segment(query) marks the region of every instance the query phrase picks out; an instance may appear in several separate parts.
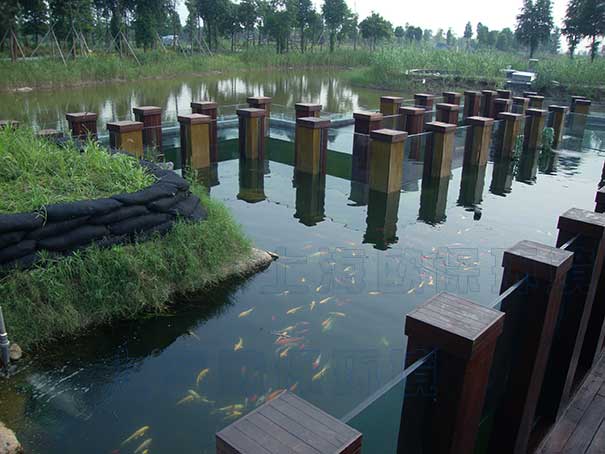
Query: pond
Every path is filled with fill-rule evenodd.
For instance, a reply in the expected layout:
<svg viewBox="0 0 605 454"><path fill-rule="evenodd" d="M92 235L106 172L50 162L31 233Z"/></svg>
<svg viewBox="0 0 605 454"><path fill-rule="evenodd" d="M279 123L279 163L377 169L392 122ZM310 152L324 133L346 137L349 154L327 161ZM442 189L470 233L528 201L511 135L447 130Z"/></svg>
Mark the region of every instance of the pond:
<svg viewBox="0 0 605 454"><path fill-rule="evenodd" d="M425 145L421 138L406 145L402 191L388 196L368 192L367 186L350 180L355 168L350 150L355 137L349 127L331 131L326 179L299 175L293 168L294 145L287 130L272 127L266 161L240 163L233 131L221 131L218 166L205 180L213 197L223 201L257 246L281 255L269 269L243 282L233 282L203 297L190 296L167 314L95 329L80 337L55 344L19 366L18 372L0 387L0 419L14 429L28 452L37 453L173 453L214 453L214 433L285 388L340 418L403 370L406 342L403 331L405 314L440 291L448 291L487 305L499 294L502 252L523 238L553 245L557 236L557 218L570 207L594 210L594 196L604 162L595 149L602 149L605 132L587 131L583 142L568 137L560 151L542 153L538 159L506 165L492 159L481 172L462 172L464 130L458 134L452 177L423 188L421 155L414 154ZM350 423L364 432L365 452L393 453L403 396L401 386L370 408L381 417L355 419ZM333 99L349 98L350 106L335 105L332 111L344 111L376 104L376 92L371 99L349 91ZM230 98L240 102L248 92L242 88ZM69 109L56 101L56 115ZM133 440L127 439L140 428L144 435ZM134 101L123 97L125 113ZM312 96L326 96L325 85ZM383 431L379 438L368 429ZM42 108L33 109L43 118Z"/></svg>

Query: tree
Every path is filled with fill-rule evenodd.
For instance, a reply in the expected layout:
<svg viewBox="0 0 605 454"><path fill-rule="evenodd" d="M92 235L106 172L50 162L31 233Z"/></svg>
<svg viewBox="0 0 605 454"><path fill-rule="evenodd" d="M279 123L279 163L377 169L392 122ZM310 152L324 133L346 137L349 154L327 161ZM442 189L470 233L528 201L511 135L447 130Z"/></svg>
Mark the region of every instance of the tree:
<svg viewBox="0 0 605 454"><path fill-rule="evenodd" d="M580 0L579 17L579 28L581 36L590 40L589 49L590 49L591 61L594 61L597 55L600 43L597 37L605 35L605 2L602 0Z"/></svg>
<svg viewBox="0 0 605 454"><path fill-rule="evenodd" d="M296 16L296 23L298 27L300 34L300 49L304 54L305 48L305 30L309 25L313 18L314 10L311 0L295 0Z"/></svg>
<svg viewBox="0 0 605 454"><path fill-rule="evenodd" d="M525 0L520 13L517 17L516 37L519 42L529 47L530 51L530 58L533 58L535 52L540 44L548 42L550 38L551 31L553 27L552 7L551 0L536 0L536 3L532 0Z"/></svg>
<svg viewBox="0 0 605 454"><path fill-rule="evenodd" d="M371 49L374 50L378 41L385 39L390 37L392 32L392 26L390 22L385 19L378 13L372 12L373 13L360 23L360 30L363 38L369 40L371 44Z"/></svg>
<svg viewBox="0 0 605 454"><path fill-rule="evenodd" d="M348 8L345 0L325 0L322 6L322 11L326 25L330 33L330 52L334 52L335 39L343 24L348 12Z"/></svg>
<svg viewBox="0 0 605 454"><path fill-rule="evenodd" d="M496 43L496 49L503 51L509 51L512 49L514 42L514 35L513 31L509 28L505 28L499 32Z"/></svg>
<svg viewBox="0 0 605 454"><path fill-rule="evenodd" d="M0 32L2 33L2 37L6 37L10 47L11 60L14 62L17 58L17 43L14 38L15 38L17 31L17 19L20 11L18 3L12 0L0 0Z"/></svg>
<svg viewBox="0 0 605 454"><path fill-rule="evenodd" d="M470 21L466 24L463 37L467 40L468 40L472 39L473 35L473 31L471 22Z"/></svg>
<svg viewBox="0 0 605 454"><path fill-rule="evenodd" d="M455 41L455 37L451 28L449 28L446 35L446 42L448 46L453 46Z"/></svg>
<svg viewBox="0 0 605 454"><path fill-rule="evenodd" d="M486 25L485 27L480 21L477 25L477 42L480 47L488 47L489 45L489 29Z"/></svg>
<svg viewBox="0 0 605 454"><path fill-rule="evenodd" d="M354 50L356 50L357 44L357 40L359 32L359 23L357 14L349 11L345 20L339 36L353 40Z"/></svg>
<svg viewBox="0 0 605 454"><path fill-rule="evenodd" d="M238 10L239 18L239 22L244 29L246 33L246 47L248 47L250 39L250 34L254 32L254 29L258 21L257 8L257 2L254 0L243 0L239 5Z"/></svg>
<svg viewBox="0 0 605 454"><path fill-rule="evenodd" d="M406 34L406 32L402 26L397 26L394 30L394 35L397 39L400 44L402 40Z"/></svg>
<svg viewBox="0 0 605 454"><path fill-rule="evenodd" d="M22 20L22 30L25 35L34 36L34 43L37 44L39 36L43 33L47 26L48 16L48 11L46 3L42 0L21 0L20 2L22 10L21 14Z"/></svg>
<svg viewBox="0 0 605 454"><path fill-rule="evenodd" d="M562 33L566 36L570 57L573 59L576 50L582 38L582 30L580 20L580 13L582 0L570 0L566 12L563 25Z"/></svg>
<svg viewBox="0 0 605 454"><path fill-rule="evenodd" d="M54 29L58 39L65 40L71 37L71 54L75 58L78 46L79 38L77 33L89 31L92 27L93 23L92 12L92 4L91 0L48 0L51 22L53 23Z"/></svg>

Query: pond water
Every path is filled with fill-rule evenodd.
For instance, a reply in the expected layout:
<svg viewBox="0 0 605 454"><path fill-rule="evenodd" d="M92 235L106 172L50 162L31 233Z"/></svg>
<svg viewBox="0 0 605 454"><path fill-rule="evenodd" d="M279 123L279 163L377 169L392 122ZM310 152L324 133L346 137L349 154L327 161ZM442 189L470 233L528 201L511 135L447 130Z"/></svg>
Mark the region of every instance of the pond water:
<svg viewBox="0 0 605 454"><path fill-rule="evenodd" d="M220 162L207 179L211 195L225 203L257 247L277 252L281 258L267 270L243 282L233 282L204 297L190 297L165 315L94 329L86 335L54 345L19 366L18 372L0 387L0 419L13 429L30 453L169 453L214 453L214 433L283 389L289 389L336 417L341 417L403 370L406 342L403 332L405 313L437 293L445 290L487 305L498 295L503 251L523 238L554 245L558 216L571 207L594 210L594 196L603 165L603 132L587 130L583 142L567 137L561 150L521 159L516 165L492 160L480 171L462 171L464 129L458 135L452 177L426 186L421 185L423 138L407 143L402 192L387 196L367 191L367 186L350 180L354 170L351 149L355 138L349 127L331 131L326 178L299 175L293 168L292 131L274 128L267 144L267 161L240 163L233 131L221 131ZM364 432L365 453L394 453L403 387L374 404L375 418L355 419L350 423ZM377 93L353 93L342 81L326 82L289 85L284 78L281 102L291 104L308 90L313 94L308 100L321 100L330 112L375 106ZM188 103L193 93L215 97L209 85L150 81L140 85L158 86L157 98L146 98L147 104ZM48 102L31 100L28 120L55 121L67 110L76 110L78 95L70 100ZM130 86L121 98L96 87L86 93L101 93L84 106L90 110L106 102L126 112L137 103ZM234 79L219 102L241 101L245 95L279 87L281 82L248 81L244 89ZM144 436L125 441L140 428ZM369 427L383 430L379 438Z"/></svg>

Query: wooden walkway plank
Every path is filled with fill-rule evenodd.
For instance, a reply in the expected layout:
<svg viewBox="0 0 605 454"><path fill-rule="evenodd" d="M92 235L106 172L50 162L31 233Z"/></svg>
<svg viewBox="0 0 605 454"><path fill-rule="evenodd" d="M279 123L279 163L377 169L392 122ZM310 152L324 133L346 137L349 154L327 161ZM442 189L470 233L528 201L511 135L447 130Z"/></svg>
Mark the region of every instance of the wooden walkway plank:
<svg viewBox="0 0 605 454"><path fill-rule="evenodd" d="M576 429L566 444L563 451L566 454L584 454L589 447L596 433L600 427L605 416L605 398L600 396L596 396L578 424Z"/></svg>

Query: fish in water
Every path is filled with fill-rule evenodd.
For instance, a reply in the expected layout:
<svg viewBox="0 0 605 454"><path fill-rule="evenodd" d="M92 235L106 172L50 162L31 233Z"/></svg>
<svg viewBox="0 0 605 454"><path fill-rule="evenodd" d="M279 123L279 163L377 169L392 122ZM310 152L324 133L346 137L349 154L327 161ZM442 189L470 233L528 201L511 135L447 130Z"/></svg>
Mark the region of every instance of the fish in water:
<svg viewBox="0 0 605 454"><path fill-rule="evenodd" d="M288 356L288 353L292 347L289 346L284 349L284 350L280 352L279 356L281 357L279 358L284 358Z"/></svg>
<svg viewBox="0 0 605 454"><path fill-rule="evenodd" d="M254 310L255 308L253 307L249 309L242 312L238 315L238 318L242 318L246 317L251 314Z"/></svg>
<svg viewBox="0 0 605 454"><path fill-rule="evenodd" d="M150 428L149 426L143 426L135 431L134 433L124 440L121 444L123 446L136 439L143 437Z"/></svg>
<svg viewBox="0 0 605 454"><path fill-rule="evenodd" d="M227 421L229 420L233 420L238 418L242 416L243 413L240 411L234 411L230 413L223 419Z"/></svg>
<svg viewBox="0 0 605 454"><path fill-rule="evenodd" d="M238 351L244 348L244 343L243 338L240 337L238 342L234 345L234 351Z"/></svg>
<svg viewBox="0 0 605 454"><path fill-rule="evenodd" d="M325 298L321 300L320 300L319 304L325 304L332 300L334 297L332 296L330 297Z"/></svg>
<svg viewBox="0 0 605 454"><path fill-rule="evenodd" d="M324 377L329 369L329 364L327 365L325 365L320 371L313 375L312 380L312 381L316 381Z"/></svg>
<svg viewBox="0 0 605 454"><path fill-rule="evenodd" d="M297 344L304 340L304 338L300 337L279 337L275 342L276 345L282 345Z"/></svg>
<svg viewBox="0 0 605 454"><path fill-rule="evenodd" d="M296 313L302 309L303 307L304 306L299 306L291 309L286 312L287 315L291 315Z"/></svg>
<svg viewBox="0 0 605 454"><path fill-rule="evenodd" d="M382 292L378 291L372 291L368 292L368 295L371 296L377 296L382 294Z"/></svg>
<svg viewBox="0 0 605 454"><path fill-rule="evenodd" d="M228 413L236 411L240 411L244 409L244 405L242 404L234 404L219 408L213 413L219 412Z"/></svg>
<svg viewBox="0 0 605 454"><path fill-rule="evenodd" d="M342 312L329 312L329 316L330 315L341 317L346 317L346 314Z"/></svg>
<svg viewBox="0 0 605 454"><path fill-rule="evenodd" d="M386 337L382 337L381 340L381 342L384 346L388 348L390 345L390 344L387 338Z"/></svg>
<svg viewBox="0 0 605 454"><path fill-rule="evenodd" d="M193 331L189 330L186 332L191 336L198 340L199 342L200 340L199 336L197 336Z"/></svg>
<svg viewBox="0 0 605 454"><path fill-rule="evenodd" d="M295 392L297 390L298 386L298 382L295 383L289 387L289 391L291 392Z"/></svg>
<svg viewBox="0 0 605 454"><path fill-rule="evenodd" d="M199 386L200 384L203 380L208 374L209 372L209 368L205 368L199 372L196 378L196 386L200 387Z"/></svg>
<svg viewBox="0 0 605 454"><path fill-rule="evenodd" d="M322 321L322 331L324 332L328 331L332 328L333 324L333 319L334 318L330 317Z"/></svg>
<svg viewBox="0 0 605 454"><path fill-rule="evenodd" d="M310 304L309 309L310 307L310 311L313 311L316 305L317 304L315 300L313 300Z"/></svg>
<svg viewBox="0 0 605 454"><path fill-rule="evenodd" d="M320 285L315 289L317 294L318 293L319 293L323 287L323 285Z"/></svg>
<svg viewBox="0 0 605 454"><path fill-rule="evenodd" d="M176 405L181 405L195 401L195 397L191 395L188 395L178 401Z"/></svg>
<svg viewBox="0 0 605 454"><path fill-rule="evenodd" d="M134 454L138 454L143 452L148 448L150 447L152 443L152 439L150 438L141 443L141 444L136 450L135 448Z"/></svg>
<svg viewBox="0 0 605 454"><path fill-rule="evenodd" d="M267 396L266 401L268 402L274 399L280 395L284 390L285 389L278 389Z"/></svg>
<svg viewBox="0 0 605 454"><path fill-rule="evenodd" d="M189 391L188 389L188 394L195 398L196 400L201 399L201 396L195 391L190 389Z"/></svg>
<svg viewBox="0 0 605 454"><path fill-rule="evenodd" d="M322 356L321 354L321 352L313 362L312 365L313 365L313 369L317 369L320 365Z"/></svg>

